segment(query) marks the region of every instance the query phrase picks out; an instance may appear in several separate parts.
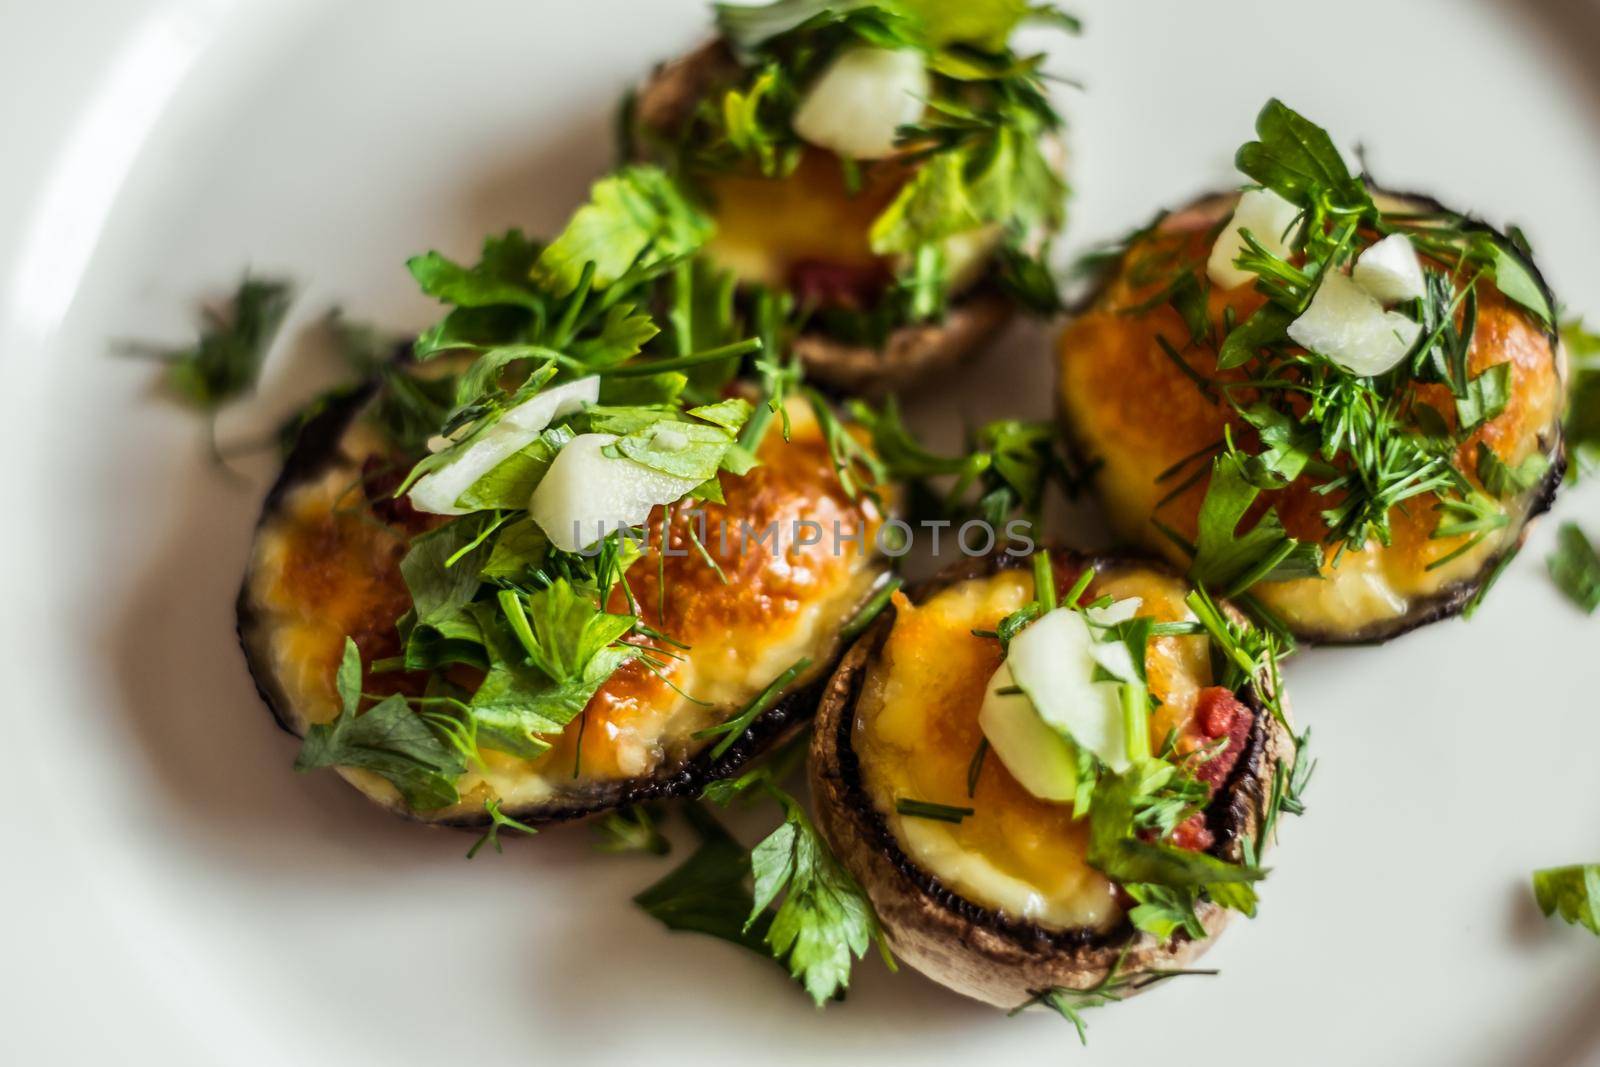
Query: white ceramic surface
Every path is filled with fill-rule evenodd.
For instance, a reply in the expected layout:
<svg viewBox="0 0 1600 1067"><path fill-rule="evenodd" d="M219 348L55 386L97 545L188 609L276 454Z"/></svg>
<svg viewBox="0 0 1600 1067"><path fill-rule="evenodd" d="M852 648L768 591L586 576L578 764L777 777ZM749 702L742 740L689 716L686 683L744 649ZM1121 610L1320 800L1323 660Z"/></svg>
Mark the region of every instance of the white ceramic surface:
<svg viewBox="0 0 1600 1067"><path fill-rule="evenodd" d="M232 485L206 461L196 421L153 393L151 366L110 355L118 340L190 337L195 299L225 291L246 265L294 276L301 292L258 399L222 420L225 440L248 438L333 374L301 335L331 303L400 327L429 321L401 261L430 246L465 257L492 228L554 226L610 157L609 102L650 63L696 41L705 15L699 0L265 2L261 0L14 0L0 8L0 346L9 442L0 551L7 791L0 836L0 1062L69 1064L778 1063L1416 1064L1560 1066L1600 1062L1600 943L1537 917L1526 882L1533 866L1600 859L1599 741L1600 624L1567 607L1542 573L1555 526L1546 522L1476 622L1442 624L1381 649L1307 654L1292 665L1291 689L1321 757L1306 818L1288 822L1258 921L1238 924L1207 960L1224 970L1094 1014L1088 1051L1053 1017L1008 1019L868 960L847 1002L817 1013L775 968L717 942L664 932L627 902L662 866L590 854L584 831L553 832L466 864L464 838L404 825L369 807L331 775L293 776L293 746L260 709L233 640L232 597L270 461L242 459L250 484ZM1229 178L1229 157L1267 95L1279 94L1367 150L1382 178L1525 226L1571 308L1600 315L1600 5L1582 0L1349 0L1338 5L1237 0L1085 0L1089 37L1059 46L1052 67L1087 85L1062 97L1073 123L1076 249ZM1042 331L1021 330L920 412L924 422L1049 411ZM1557 512L1600 533L1600 490L1564 496Z"/></svg>

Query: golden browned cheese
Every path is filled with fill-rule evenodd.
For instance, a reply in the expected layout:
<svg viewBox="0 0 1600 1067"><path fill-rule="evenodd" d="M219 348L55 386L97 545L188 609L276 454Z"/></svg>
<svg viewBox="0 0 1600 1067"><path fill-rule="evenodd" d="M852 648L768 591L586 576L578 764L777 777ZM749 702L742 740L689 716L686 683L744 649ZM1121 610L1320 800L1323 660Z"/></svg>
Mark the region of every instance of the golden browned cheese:
<svg viewBox="0 0 1600 1067"><path fill-rule="evenodd" d="M968 772L982 736L978 717L988 683L1003 660L998 640L973 635L973 629L988 630L1033 598L1033 580L1027 571L1005 570L957 583L916 606L897 595L895 622L860 692L852 738L866 791L909 859L962 897L1007 916L1056 929L1110 930L1122 919L1122 909L1112 883L1086 863L1088 821L1075 819L1071 806L1039 800L1023 788L991 750L985 758L972 795L968 796ZM1193 725L1199 692L1212 683L1207 639L1166 636L1151 640L1146 659L1151 692L1161 703L1150 724L1153 751L1175 729L1183 753L1203 743ZM1097 575L1087 597L1141 598L1139 613L1164 621L1190 620L1182 581L1144 568L1125 565ZM903 798L974 809L958 824L896 815L896 804ZM1077 576L1057 571L1063 589Z"/></svg>
<svg viewBox="0 0 1600 1067"><path fill-rule="evenodd" d="M1123 536L1154 548L1182 565L1188 558L1153 525L1156 518L1192 540L1207 483L1204 478L1165 504L1157 506L1195 467L1158 482L1173 466L1220 441L1230 425L1241 447L1252 447L1255 436L1224 401L1210 401L1163 352L1157 337L1165 337L1199 377L1242 377L1241 372L1217 372L1215 348L1202 344L1186 348L1190 331L1169 304L1132 312L1157 295L1184 263L1204 269L1214 225L1231 201L1169 217L1159 229L1128 251L1120 271L1093 307L1067 328L1059 343L1059 401L1070 433L1087 458L1101 462L1096 481L1113 523ZM1508 504L1512 522L1463 555L1430 571L1428 566L1460 549L1466 537L1431 539L1438 520L1434 496L1416 497L1390 513L1394 543L1386 548L1373 539L1362 551L1349 551L1319 579L1260 584L1252 592L1298 630L1323 634L1353 634L1404 616L1414 603L1473 578L1521 536L1531 496ZM1513 467L1531 455L1552 453L1563 401L1561 374L1550 340L1539 325L1486 282L1478 287L1480 312L1469 361L1472 374L1502 362L1512 365L1510 400L1504 412L1477 430L1461 447L1457 464L1472 478L1480 440ZM1321 543L1327 532L1320 514L1340 497L1317 494L1309 477L1283 491L1265 493L1245 521L1250 524L1269 506L1277 508L1291 536ZM1222 336L1227 313L1240 323L1265 302L1251 285L1230 291L1210 290L1210 313L1216 336ZM1444 386L1426 385L1416 395L1453 420L1455 408ZM1242 390L1234 398L1247 407L1252 397Z"/></svg>
<svg viewBox="0 0 1600 1067"><path fill-rule="evenodd" d="M818 427L806 409L792 408L793 436L786 444L774 426L759 448L761 464L744 477L722 476L726 505L705 504L703 521L677 510L669 524L671 548L663 559L656 537L626 577L644 621L690 649L660 646L658 674L636 659L614 673L548 752L533 761L485 751L487 768L470 770L459 783L461 804L429 814L430 818L481 812L486 798L523 806L591 782L637 777L687 758L704 745L690 735L747 706L771 681L803 656L814 661L806 679L826 670L841 626L866 597L880 570L874 546L882 515L869 499L850 499L840 487ZM250 589L270 634L272 664L300 728L337 715L334 677L345 635L355 638L365 662L399 651L394 622L410 605L397 565L406 550L405 532L376 518L359 486L360 461L376 446L357 431L346 443L347 462L294 491L258 536ZM363 771L340 770L361 789L387 802L397 799L388 783ZM382 673L368 678L369 691L415 690L421 679ZM782 532L782 552L741 539L742 523L757 533L774 522ZM800 546L790 531L801 519L817 523L824 532L819 544ZM722 575L699 555L687 532L703 523L708 533L702 540ZM860 534L866 549L833 550L836 525L841 539ZM608 608L627 612L626 595L618 588ZM648 523L659 534L665 509L657 508Z"/></svg>

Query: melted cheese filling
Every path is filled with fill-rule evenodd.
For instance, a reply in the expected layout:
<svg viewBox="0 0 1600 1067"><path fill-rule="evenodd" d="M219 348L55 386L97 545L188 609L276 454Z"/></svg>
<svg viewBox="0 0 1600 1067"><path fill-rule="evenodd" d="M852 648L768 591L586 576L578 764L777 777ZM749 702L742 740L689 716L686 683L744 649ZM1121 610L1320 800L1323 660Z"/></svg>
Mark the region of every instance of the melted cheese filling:
<svg viewBox="0 0 1600 1067"><path fill-rule="evenodd" d="M1127 311L1148 301L1171 277L1174 255L1203 266L1215 211L1196 211L1168 218L1162 230L1126 257L1124 270L1093 308L1065 330L1059 345L1061 408L1087 457L1102 462L1096 482L1118 533L1187 566L1188 558L1152 524L1154 517L1193 539L1206 478L1163 505L1169 492L1197 469L1191 462L1178 477L1158 478L1185 459L1220 440L1228 423L1248 443L1251 431L1225 407L1210 403L1160 349L1158 335L1180 348L1190 333L1177 312L1167 304L1134 315ZM1258 585L1252 592L1297 630L1350 635L1405 615L1416 602L1478 576L1491 560L1520 538L1535 491L1505 502L1511 522L1459 557L1430 571L1429 566L1463 547L1468 537L1430 539L1437 520L1433 496L1418 497L1390 513L1394 543L1386 548L1373 539L1360 551L1348 551L1322 578ZM1479 288L1480 316L1469 360L1473 375L1501 362L1511 364L1511 396L1505 412L1480 427L1457 453L1457 465L1471 476L1476 468L1476 446L1481 440L1514 468L1530 455L1551 453L1563 402L1561 374L1544 332L1488 284ZM1306 478L1281 492L1262 494L1279 512L1292 536L1321 543L1327 532L1319 513L1338 498L1318 495ZM1227 293L1212 288L1210 311L1218 336L1229 311L1241 323L1265 301L1248 286ZM1199 375L1216 377L1216 352L1197 345L1184 356ZM1448 392L1442 385L1418 386L1418 397L1443 412L1454 411Z"/></svg>
<svg viewBox="0 0 1600 1067"><path fill-rule="evenodd" d="M427 814L430 819L480 813L487 798L518 807L581 792L587 784L637 777L690 759L709 743L690 736L741 711L779 675L804 656L814 664L797 684L813 682L834 658L838 630L866 598L883 568L873 549L881 517L870 501L849 499L839 486L818 428L807 407L791 410L792 440L770 433L758 452L763 463L743 478L723 477L727 505L705 505L706 548L728 579L726 585L700 557L689 538L690 517L679 513L669 522L670 548L663 561L658 548L664 508L651 514L652 545L628 573L628 582L645 622L691 648L660 647L658 673L636 658L613 674L547 753L531 761L485 750L486 766L459 779L460 804ZM378 449L359 428L345 442L350 461L294 491L257 537L251 580L252 595L266 625L272 668L299 726L332 720L339 712L333 681L345 636L354 637L366 662L399 652L395 621L410 605L398 568L407 542L366 511L357 481L361 458ZM399 795L387 781L362 770L340 769L344 776L373 797L398 807ZM417 679L383 674L368 676L369 690L414 690ZM826 533L819 544L801 546L790 532L802 519L818 523ZM756 535L775 522L782 534L781 550L740 537L743 523ZM608 609L627 613L626 596L619 587ZM843 539L859 532L866 551ZM838 528L843 548L834 552L833 529Z"/></svg>
<svg viewBox="0 0 1600 1067"><path fill-rule="evenodd" d="M718 229L706 248L707 256L742 282L786 290L794 281L795 268L809 265L842 269L865 282L886 283L903 264L895 257L877 255L871 248L870 233L873 224L898 193L907 175L904 167L890 160L864 166L861 187L853 192L847 188L839 158L819 149L807 149L795 171L784 178L719 174L706 179ZM949 236L944 242L945 270L951 292L958 292L976 281L1001 240L1002 227L991 225Z"/></svg>
<svg viewBox="0 0 1600 1067"><path fill-rule="evenodd" d="M1086 863L1088 820L1075 820L1070 806L1043 801L1024 790L991 751L985 758L972 797L967 797L970 763L982 737L977 718L988 681L1003 660L997 641L972 635L972 629L993 630L998 621L1034 598L1032 580L1027 571L1010 570L953 585L917 607L897 596L895 624L863 683L851 737L867 793L909 860L969 901L1009 917L1057 929L1110 930L1123 915L1114 885ZM1158 637L1150 643L1146 661L1151 691L1161 703L1150 722L1153 751L1176 728L1184 752L1202 743L1192 725L1199 691L1211 684L1208 643L1204 637ZM1165 621L1189 620L1183 582L1139 568L1121 568L1102 574L1090 585L1089 597L1142 598L1140 613ZM897 802L908 799L975 809L959 825L896 814ZM1057 574L1063 590L1076 576Z"/></svg>
<svg viewBox="0 0 1600 1067"><path fill-rule="evenodd" d="M721 174L707 180L718 230L706 247L707 255L744 282L786 289L794 266L812 261L888 275L888 262L871 251L869 233L872 223L895 196L902 176L886 166L868 168L866 185L853 195L846 187L838 158L819 150L807 150L793 173L781 179Z"/></svg>

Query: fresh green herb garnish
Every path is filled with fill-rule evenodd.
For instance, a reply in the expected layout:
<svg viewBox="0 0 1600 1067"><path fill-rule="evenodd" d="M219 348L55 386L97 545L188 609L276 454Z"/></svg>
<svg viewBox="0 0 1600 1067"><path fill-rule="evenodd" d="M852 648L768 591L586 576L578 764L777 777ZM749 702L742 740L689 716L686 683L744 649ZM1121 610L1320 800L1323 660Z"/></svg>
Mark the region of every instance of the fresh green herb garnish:
<svg viewBox="0 0 1600 1067"><path fill-rule="evenodd" d="M1283 687L1280 671L1281 663L1294 649L1283 633L1270 627L1241 624L1224 611L1204 589L1196 589L1185 599L1188 606L1211 639L1213 668L1217 683L1235 692L1251 686L1263 703L1286 728L1289 724L1280 700ZM1262 691L1260 679L1265 679L1266 691Z"/></svg>
<svg viewBox="0 0 1600 1067"><path fill-rule="evenodd" d="M224 473L234 476L228 461L229 454L260 448L259 441L225 448L216 439L216 416L224 405L254 390L267 352L283 321L291 300L291 289L287 281L246 277L223 310L205 310L200 336L194 345L179 349L134 343L122 347L124 353L143 358L151 358L166 365L166 386L177 399L207 416L207 443L212 459ZM285 422L275 434L275 442L285 456L307 420L334 398L325 395Z"/></svg>
<svg viewBox="0 0 1600 1067"><path fill-rule="evenodd" d="M887 965L894 965L867 896L836 860L797 801L777 785L776 769L770 765L708 787L707 796L722 803L757 792L777 802L783 813L783 823L748 853L701 806L693 803L685 809L702 840L701 846L683 865L634 899L642 908L672 928L694 930L728 940L783 963L819 1006L843 994L848 985L853 960L863 957L872 942L877 941Z"/></svg>
<svg viewBox="0 0 1600 1067"><path fill-rule="evenodd" d="M1532 877L1534 891L1540 908L1547 917L1557 914L1568 923L1583 926L1600 937L1600 863L1539 870Z"/></svg>
<svg viewBox="0 0 1600 1067"><path fill-rule="evenodd" d="M1580 527L1573 523L1565 523L1559 531L1557 549L1548 559L1548 566L1551 577L1566 596L1584 612L1593 615L1600 606L1600 555Z"/></svg>
<svg viewBox="0 0 1600 1067"><path fill-rule="evenodd" d="M998 531L1006 527L1008 519L1019 514L1032 525L1039 521L1047 488L1054 483L1068 496L1076 496L1083 479L1068 461L1054 425L1006 419L986 424L968 435L965 454L946 457L925 447L904 423L897 403L891 396L880 409L858 399L849 403L850 414L871 434L872 448L881 465L883 478L910 486L915 517L948 519L952 523L981 518ZM935 491L933 480L946 479L948 487Z"/></svg>
<svg viewBox="0 0 1600 1067"><path fill-rule="evenodd" d="M899 797L896 802L896 811L899 815L958 824L968 816L973 814L975 809L968 807L960 807Z"/></svg>
<svg viewBox="0 0 1600 1067"><path fill-rule="evenodd" d="M497 853L502 853L502 848L499 833L502 828L532 836L538 833L537 829L511 817L504 814L500 809L499 802L494 799L487 799L484 806L491 820L490 826L466 853L466 859L473 859L485 844L491 845Z"/></svg>
<svg viewBox="0 0 1600 1067"><path fill-rule="evenodd" d="M976 791L990 746L986 737L980 739L969 765L967 777L967 797L971 800L975 795Z"/></svg>
<svg viewBox="0 0 1600 1067"><path fill-rule="evenodd" d="M1268 789L1265 806L1255 840L1245 839L1241 842L1246 865L1256 866L1266 847L1275 837L1278 820L1282 814L1303 815L1306 811L1303 795L1316 766L1316 761L1309 758L1310 731L1308 727L1303 733L1293 738L1295 753L1292 765L1287 769L1280 765L1274 767L1273 777Z"/></svg>
<svg viewBox="0 0 1600 1067"><path fill-rule="evenodd" d="M845 426L824 396L811 387L801 387L800 392L808 402L816 419L830 456L836 477L847 494L852 497L863 495L881 504L881 492L890 482L888 469L875 451L862 444Z"/></svg>
<svg viewBox="0 0 1600 1067"><path fill-rule="evenodd" d="M1205 804L1206 791L1193 789L1177 766L1152 758L1119 775L1103 772L1094 794L1088 862L1124 887L1155 886L1165 899L1153 931L1172 933L1170 910L1174 901L1183 900L1187 917L1202 892L1218 904L1253 916L1257 900L1252 884L1266 876L1265 870L1226 862L1209 855L1139 838L1140 825L1151 822L1164 835Z"/></svg>
<svg viewBox="0 0 1600 1067"><path fill-rule="evenodd" d="M332 723L310 725L294 769L301 772L338 765L371 771L391 782L414 811L435 810L458 802L455 780L467 767L460 751L442 741L401 695L389 696L364 712L357 711L361 700L361 659L354 641L347 638L336 684L343 710Z"/></svg>
<svg viewBox="0 0 1600 1067"><path fill-rule="evenodd" d="M848 985L853 958L862 958L873 941L877 941L886 965L893 962L867 895L831 853L796 800L768 786L785 810L785 823L751 852L755 889L752 920L782 896L765 938L775 957L786 960L792 976L804 986L818 1005L841 993Z"/></svg>
<svg viewBox="0 0 1600 1067"><path fill-rule="evenodd" d="M138 355L149 355L168 364L167 384L180 399L204 412L214 412L228 402L248 393L256 384L266 352L286 315L291 299L291 289L287 281L245 277L223 311L206 311L199 339L191 347L161 350L140 346L132 350Z"/></svg>
<svg viewBox="0 0 1600 1067"><path fill-rule="evenodd" d="M683 864L634 897L634 903L670 929L707 934L770 957L766 938L773 918L763 909L752 916L751 865L750 854L702 804L690 803L681 808L700 839L700 845Z"/></svg>
<svg viewBox="0 0 1600 1067"><path fill-rule="evenodd" d="M1235 597L1259 582L1311 578L1346 551L1392 542L1391 513L1429 495L1439 500L1435 538L1462 538L1462 545L1433 564L1439 568L1476 547L1507 523L1502 503L1534 487L1548 462L1536 455L1512 468L1486 445L1480 445L1473 470L1458 469L1455 455L1476 429L1505 410L1511 385L1508 363L1471 375L1467 363L1476 332L1480 284L1490 284L1547 328L1554 314L1518 236L1504 237L1463 216L1440 211L1407 214L1380 208L1362 177L1352 174L1328 133L1275 99L1257 119L1258 139L1240 149L1236 162L1243 173L1300 209L1290 260L1276 255L1248 233L1237 266L1256 275L1256 289L1270 301L1244 322L1225 321L1218 337L1207 306L1211 284L1204 270L1182 266L1150 305L1172 304L1188 324L1183 346L1216 344L1219 379L1198 378L1172 339L1162 340L1209 401L1223 404L1260 440L1255 453L1243 451L1229 438L1212 464L1196 545L1166 531L1195 556L1191 579ZM1299 346L1288 333L1328 277L1346 271L1369 243L1402 233L1424 257L1426 295L1395 309L1418 323L1419 341L1397 367L1376 376L1361 376L1325 355ZM1305 476L1316 477L1327 534L1321 547L1290 537L1271 510L1246 529L1238 525L1259 492L1284 488ZM1452 394L1448 415L1415 399L1420 385L1442 385ZM1206 476L1198 469L1170 492L1163 506ZM1162 477L1174 477L1212 450L1207 448Z"/></svg>
<svg viewBox="0 0 1600 1067"><path fill-rule="evenodd" d="M725 722L697 733L695 738L722 737L712 751L712 758L719 758L728 750L759 716L772 707L782 692L812 665L809 658L803 657L783 672L743 710Z"/></svg>
<svg viewBox="0 0 1600 1067"><path fill-rule="evenodd" d="M1159 969L1125 973L1122 969L1128 950L1124 950L1105 977L1093 986L1083 990L1057 987L1038 992L1007 1014L1014 1016L1033 1006L1042 1004L1055 1011L1073 1025L1082 1044L1087 1045L1087 1026L1080 1012L1085 1010L1119 1002L1128 996L1174 978L1184 976L1216 976L1216 970L1176 969Z"/></svg>
<svg viewBox="0 0 1600 1067"><path fill-rule="evenodd" d="M1053 566L1048 551L1041 551L1032 557L1032 572L1035 598L1039 605L1041 614L1047 614L1058 609L1058 594Z"/></svg>
<svg viewBox="0 0 1600 1067"><path fill-rule="evenodd" d="M1247 590L1257 582L1312 577L1320 574L1321 554L1316 545L1304 544L1288 536L1275 511L1269 509L1245 532L1239 526L1261 490L1237 454L1230 452L1213 461L1210 485L1200 511L1190 576L1198 584L1223 590L1223 596L1234 596Z"/></svg>
<svg viewBox="0 0 1600 1067"><path fill-rule="evenodd" d="M658 167L628 166L602 179L562 233L546 245L514 231L487 240L476 264L460 264L432 251L409 262L422 290L450 305L443 319L417 337L411 365L394 362L390 340L337 319L333 324L351 366L379 386L368 411L409 467L377 481L419 507L422 486L507 428L507 415L556 389L567 389L544 428L460 490L446 509L429 498L427 509L465 512L442 521L388 527L411 541L399 567L412 603L398 625L402 649L393 667L427 674L430 696L415 710L399 697L341 725L337 736L308 740L303 766L377 759L358 747L366 724L401 718L418 746L434 742L457 773L484 748L535 759L577 718L602 684L628 661L660 675L674 656L672 639L647 623L627 584L627 571L643 551L631 531L613 531L581 553L559 549L531 517L530 500L562 450L580 433L615 435L604 452L693 485L691 499L722 501L721 476L740 477L753 468L759 436L744 436L756 409L723 389L747 356L781 342L784 302L758 299L751 319L763 336L742 336L744 314L731 304L731 282L693 260L712 228L709 220ZM718 757L807 664L799 664L734 720L711 729ZM405 778L408 799L437 808L456 799L438 780ZM771 364L763 422L791 384L790 372ZM649 312L670 296L672 331L664 338ZM466 691L447 680L458 665L473 668L482 679ZM659 581L660 603L649 605L664 618L669 588ZM568 386L579 379L598 379L599 404L588 386ZM707 567L721 571L690 529ZM581 747L573 758L573 775L582 775ZM621 589L627 608L615 609L612 594Z"/></svg>
<svg viewBox="0 0 1600 1067"><path fill-rule="evenodd" d="M490 669L469 703L479 726L481 744L527 758L541 754L551 746L539 735L559 732L580 713L602 683L624 663L640 654L639 649L620 640L634 630L636 616L608 614L560 577L545 588L527 595L512 589L500 589L496 596L498 613L483 601L472 606L489 659Z"/></svg>
<svg viewBox="0 0 1600 1067"><path fill-rule="evenodd" d="M666 855L670 850L670 843L659 827L659 816L656 809L648 805L635 805L627 808L608 812L593 824L596 851L608 853L640 852L656 855Z"/></svg>
<svg viewBox="0 0 1600 1067"><path fill-rule="evenodd" d="M1526 492L1535 487L1549 468L1549 461L1544 455L1536 453L1530 455L1515 467L1508 465L1491 449L1481 441L1477 445L1477 460L1476 473L1479 481L1488 493L1499 499L1511 498Z"/></svg>
<svg viewBox="0 0 1600 1067"><path fill-rule="evenodd" d="M840 632L841 641L848 642L864 633L889 605L895 593L904 587L905 582L903 577L897 575L876 591Z"/></svg>
<svg viewBox="0 0 1600 1067"><path fill-rule="evenodd" d="M396 358L396 353L410 343L367 324L351 321L335 309L323 322L335 347L356 381L374 383L375 394L366 415L368 422L378 428L398 452L408 455L419 454L448 418L454 406L455 382L448 376L431 379L410 373ZM303 415L296 425L303 425Z"/></svg>
<svg viewBox="0 0 1600 1067"><path fill-rule="evenodd" d="M1600 335L1585 329L1583 322L1575 321L1565 325L1561 332L1571 365L1572 376L1565 427L1566 442L1572 458L1569 477L1576 481L1600 465Z"/></svg>
<svg viewBox="0 0 1600 1067"><path fill-rule="evenodd" d="M652 166L628 165L594 183L589 202L576 212L561 235L541 250L531 269L531 280L557 296L567 296L588 277L589 284L600 290L632 276L650 275L663 270L695 253L713 231L709 220L691 206L667 175Z"/></svg>

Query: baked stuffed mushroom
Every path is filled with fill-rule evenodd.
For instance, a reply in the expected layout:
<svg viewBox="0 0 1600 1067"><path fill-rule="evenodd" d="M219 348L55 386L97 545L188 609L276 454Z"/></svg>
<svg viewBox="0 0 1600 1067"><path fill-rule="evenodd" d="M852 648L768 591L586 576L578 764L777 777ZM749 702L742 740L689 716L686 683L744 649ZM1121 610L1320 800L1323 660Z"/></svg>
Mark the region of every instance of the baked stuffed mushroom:
<svg viewBox="0 0 1600 1067"><path fill-rule="evenodd" d="M960 359L1004 324L1019 304L1053 311L1056 297L1042 256L1049 239L1062 225L1067 188L1060 174L1059 119L1045 92L1037 57L1018 57L1006 42L1023 17L1072 21L1044 7L973 12L919 0L911 3L742 7L718 5L719 38L657 71L638 93L628 120L637 153L663 160L707 202L719 228L706 247L710 269L726 273L745 289L790 294L810 322L795 344L811 377L850 393L873 393L904 387Z"/></svg>
<svg viewBox="0 0 1600 1067"><path fill-rule="evenodd" d="M264 512L239 600L239 635L259 688L282 727L305 739L298 768L332 767L377 803L427 822L478 826L507 816L538 825L648 799L694 793L805 723L842 642L839 633L871 597L887 569L877 551L878 504L841 486L827 439L808 407L749 401L724 379L751 341L675 357L650 358L655 326L640 308L660 272L693 249L699 219L661 174L635 169L605 179L568 231L546 246L511 235L489 241L480 264L463 268L432 252L410 264L425 290L457 306L415 345L413 361L374 364L375 384L332 400L304 428ZM657 210L596 218L621 197Z"/></svg>
<svg viewBox="0 0 1600 1067"><path fill-rule="evenodd" d="M1116 1000L1180 968L1206 950L1232 909L1254 914L1259 861L1280 808L1301 785L1277 686L1275 642L1159 564L1125 557L1095 560L1059 553L1026 562L1003 556L958 565L910 599L902 595L847 654L828 686L813 737L811 772L820 825L835 852L867 891L896 955L932 979L965 995L1009 1010L1041 999L1069 1007L1085 994Z"/></svg>
<svg viewBox="0 0 1600 1067"><path fill-rule="evenodd" d="M1349 172L1327 133L1275 100L1261 114L1258 140L1239 151L1239 166L1260 187L1202 201L1134 235L1097 300L1060 338L1060 403L1070 440L1096 466L1096 484L1110 517L1125 538L1151 546L1189 567L1191 578L1226 596L1243 597L1308 640L1345 643L1379 641L1474 606L1521 543L1531 520L1549 507L1563 472L1564 365L1555 328L1555 303L1523 241L1419 197L1387 195Z"/></svg>

